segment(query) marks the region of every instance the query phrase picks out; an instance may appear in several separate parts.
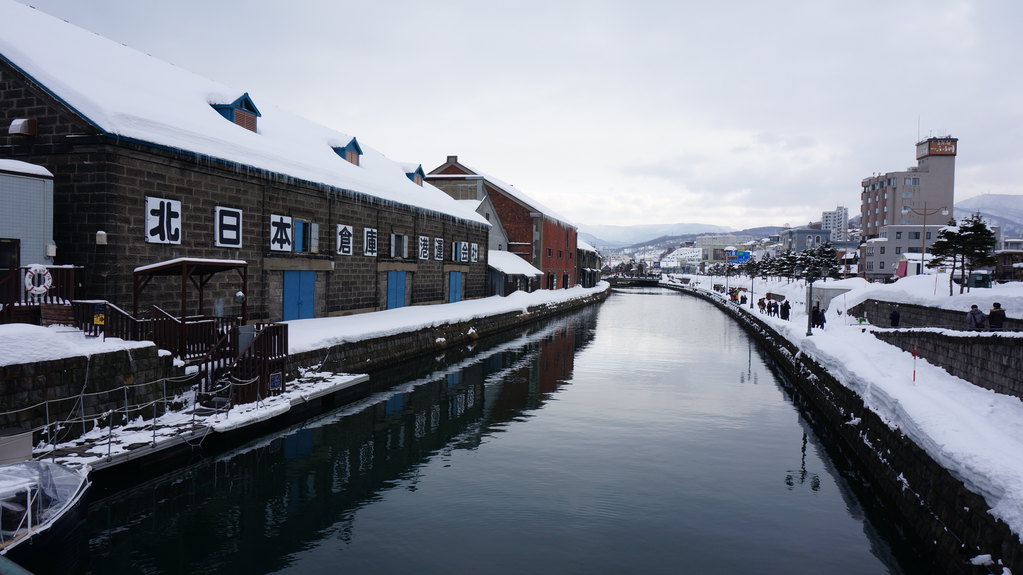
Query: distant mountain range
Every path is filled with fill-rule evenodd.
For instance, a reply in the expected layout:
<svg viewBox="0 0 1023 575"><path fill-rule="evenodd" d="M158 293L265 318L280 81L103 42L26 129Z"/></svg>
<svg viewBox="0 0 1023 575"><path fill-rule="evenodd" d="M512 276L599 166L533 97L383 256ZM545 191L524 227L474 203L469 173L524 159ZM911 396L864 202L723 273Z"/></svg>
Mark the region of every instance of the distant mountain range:
<svg viewBox="0 0 1023 575"><path fill-rule="evenodd" d="M1023 237L1023 195L997 194L984 194L955 203L954 214L956 221L978 212L993 225L1001 227L1003 238L1018 238Z"/></svg>
<svg viewBox="0 0 1023 575"><path fill-rule="evenodd" d="M691 223L677 223L673 224L652 224L628 226L606 225L579 225L578 229L580 237L598 249L615 249L650 242L657 238L682 236L691 234L696 235L706 233L725 233L732 232L731 228L707 224Z"/></svg>
<svg viewBox="0 0 1023 575"><path fill-rule="evenodd" d="M763 227L737 231L731 228L700 223L678 223L674 224L653 224L630 226L600 225L579 225L580 237L601 251L614 250L633 254L637 253L654 254L678 247L680 243L694 240L698 235L707 234L732 233L738 235L749 235L757 239L776 234L785 227ZM953 216L958 221L978 211L991 224L1001 227L1003 238L1023 238L1023 194L985 194L958 202L954 206ZM858 213L850 222L858 226L859 217Z"/></svg>

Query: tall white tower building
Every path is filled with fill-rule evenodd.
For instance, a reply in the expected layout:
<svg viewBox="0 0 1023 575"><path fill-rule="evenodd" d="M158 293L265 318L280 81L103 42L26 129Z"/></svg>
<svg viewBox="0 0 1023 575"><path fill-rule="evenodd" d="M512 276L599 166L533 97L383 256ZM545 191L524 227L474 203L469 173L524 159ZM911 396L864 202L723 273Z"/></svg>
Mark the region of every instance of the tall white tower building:
<svg viewBox="0 0 1023 575"><path fill-rule="evenodd" d="M826 211L822 213L822 228L831 230L831 237L832 241L848 241L848 221L849 219L847 207L839 206L833 211Z"/></svg>

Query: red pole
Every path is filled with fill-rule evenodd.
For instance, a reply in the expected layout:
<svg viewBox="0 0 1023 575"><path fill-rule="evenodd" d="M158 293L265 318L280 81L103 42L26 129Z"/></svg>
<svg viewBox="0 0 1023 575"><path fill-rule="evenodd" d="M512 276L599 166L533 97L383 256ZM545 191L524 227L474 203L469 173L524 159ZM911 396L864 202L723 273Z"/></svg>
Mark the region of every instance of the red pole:
<svg viewBox="0 0 1023 575"><path fill-rule="evenodd" d="M914 383L916 379L916 370L915 368L916 364L917 352L917 348L914 344L913 355L913 360L914 358L913 367L913 377L912 379Z"/></svg>

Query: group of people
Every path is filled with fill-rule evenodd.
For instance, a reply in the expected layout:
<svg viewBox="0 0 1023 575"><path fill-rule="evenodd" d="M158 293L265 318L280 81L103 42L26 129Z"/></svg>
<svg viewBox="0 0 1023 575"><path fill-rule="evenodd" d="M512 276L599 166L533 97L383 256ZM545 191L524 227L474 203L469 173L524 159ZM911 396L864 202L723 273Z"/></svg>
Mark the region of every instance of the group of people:
<svg viewBox="0 0 1023 575"><path fill-rule="evenodd" d="M1005 311L998 302L995 302L987 314L980 310L976 304L972 305L970 310L967 313L967 327L972 330L981 330L985 329L1000 330L1003 328L1005 317Z"/></svg>
<svg viewBox="0 0 1023 575"><path fill-rule="evenodd" d="M824 329L826 321L825 310L820 308L819 303L815 303L811 311L811 327L816 328Z"/></svg>
<svg viewBox="0 0 1023 575"><path fill-rule="evenodd" d="M769 316L775 317L779 317L784 320L788 320L790 315L791 306L787 300L780 303L774 299L760 298L757 303L760 313L765 313Z"/></svg>

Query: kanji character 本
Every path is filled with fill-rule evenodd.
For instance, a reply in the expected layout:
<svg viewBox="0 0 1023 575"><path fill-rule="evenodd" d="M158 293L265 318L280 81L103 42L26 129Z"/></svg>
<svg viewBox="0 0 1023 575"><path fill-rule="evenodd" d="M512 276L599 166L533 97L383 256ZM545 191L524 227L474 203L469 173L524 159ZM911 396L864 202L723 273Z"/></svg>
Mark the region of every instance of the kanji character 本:
<svg viewBox="0 0 1023 575"><path fill-rule="evenodd" d="M271 215L270 226L270 249L273 251L291 251L294 240L292 234L292 218L288 216L278 215Z"/></svg>

